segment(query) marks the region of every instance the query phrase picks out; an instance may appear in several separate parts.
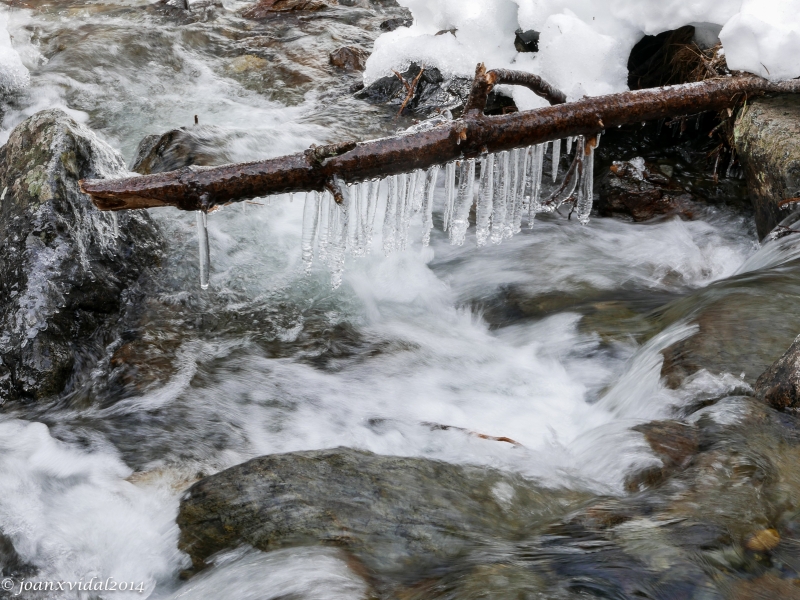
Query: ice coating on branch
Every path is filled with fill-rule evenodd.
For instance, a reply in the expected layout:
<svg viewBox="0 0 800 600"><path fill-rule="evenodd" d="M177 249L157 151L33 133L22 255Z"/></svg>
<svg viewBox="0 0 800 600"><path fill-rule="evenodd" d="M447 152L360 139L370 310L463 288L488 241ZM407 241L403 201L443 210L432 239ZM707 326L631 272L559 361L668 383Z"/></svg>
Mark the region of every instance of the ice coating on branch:
<svg viewBox="0 0 800 600"><path fill-rule="evenodd" d="M714 44L719 33L731 68L746 70L774 80L800 77L800 0L578 0L397 0L413 12L414 25L381 35L376 42L365 72L365 84L390 74L392 69L402 70L412 62L438 68L445 77L472 77L476 63L485 62L488 68L512 68L536 73L564 91L570 100L627 90L627 62L633 47L644 35L653 35L687 25L695 25L697 41L705 45ZM512 95L518 107L523 110L544 106L546 102L525 88L505 87L503 92ZM515 31L540 31L539 53L518 53L514 47Z"/></svg>

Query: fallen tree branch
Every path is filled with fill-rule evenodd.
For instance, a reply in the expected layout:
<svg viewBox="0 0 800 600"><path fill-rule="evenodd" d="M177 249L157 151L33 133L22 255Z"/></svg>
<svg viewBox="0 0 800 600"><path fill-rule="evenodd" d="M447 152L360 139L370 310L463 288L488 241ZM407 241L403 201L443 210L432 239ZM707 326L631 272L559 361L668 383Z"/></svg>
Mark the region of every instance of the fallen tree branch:
<svg viewBox="0 0 800 600"><path fill-rule="evenodd" d="M607 128L651 120L731 108L744 98L768 92L800 92L800 79L776 84L752 75L707 80L703 82L593 97L540 109L497 116L486 116L476 108L466 112L462 118L416 133L358 143L347 143L321 147L313 151L256 162L209 168L190 167L171 172L114 180L83 180L80 185L101 211L173 206L183 210L207 210L214 206L275 194L326 190L336 178L348 184L405 173L464 158L474 158L486 153L504 151L577 135L592 136ZM481 94L489 92L490 86L475 84ZM474 107L480 106L480 96L476 96Z"/></svg>

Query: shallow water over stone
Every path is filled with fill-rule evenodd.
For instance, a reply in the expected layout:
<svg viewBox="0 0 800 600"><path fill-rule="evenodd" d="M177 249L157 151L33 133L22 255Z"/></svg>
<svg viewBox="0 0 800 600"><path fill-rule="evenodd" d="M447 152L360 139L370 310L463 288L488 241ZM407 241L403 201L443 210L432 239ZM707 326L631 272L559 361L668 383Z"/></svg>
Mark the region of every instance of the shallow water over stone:
<svg viewBox="0 0 800 600"><path fill-rule="evenodd" d="M472 227L464 247L452 247L437 226L429 249L415 246L385 258L378 238L371 256L348 262L342 287L334 291L324 267L305 275L299 251L303 201L284 197L225 208L209 216L212 262L211 287L199 289L195 216L169 209L151 211L168 241L157 282L86 384L69 396L33 405L4 405L0 423L0 533L13 543L19 564L32 565L40 578L66 580L97 576L144 583L152 598L353 598L379 592L406 598L746 597L747 587L783 589L800 568L793 543L798 500L793 421L746 398L757 375L786 349L796 333L797 242L790 236L759 248L751 218L732 206L736 190L725 182L720 203L705 205L690 221L675 218L637 223L595 217L585 228L559 214L538 217L534 228L498 246L476 247ZM254 21L243 16L247 1L180 11L142 1L7 3L11 32L33 78L30 91L12 100L1 129L4 140L15 125L42 108L63 107L131 159L141 138L198 122L219 132L219 161L243 161L295 152L315 143L381 136L411 124L392 109L358 102L349 91L360 77L328 65L328 53L343 45L370 45L384 20L404 16L400 10L376 1ZM471 533L476 548L440 563L434 573L417 568L381 579L342 550L305 543L266 553L246 547L229 549L187 583L178 577L191 561L179 549L176 519L181 494L198 479L262 455L342 447L385 455L477 466L476 486L502 472L548 506L547 519ZM652 420L677 420L692 430L690 450L669 462L654 452L640 426ZM663 159L683 185L710 185L688 153ZM783 541L768 552L747 548L751 536L774 527ZM444 187L437 190L434 220L441 221ZM622 160L646 153L637 139ZM472 435L510 438L515 444Z"/></svg>

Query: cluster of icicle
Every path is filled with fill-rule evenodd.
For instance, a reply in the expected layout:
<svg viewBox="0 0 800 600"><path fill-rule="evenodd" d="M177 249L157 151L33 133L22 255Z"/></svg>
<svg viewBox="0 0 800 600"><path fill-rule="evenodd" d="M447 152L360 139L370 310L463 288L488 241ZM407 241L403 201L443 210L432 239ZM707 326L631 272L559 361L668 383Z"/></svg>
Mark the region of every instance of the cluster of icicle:
<svg viewBox="0 0 800 600"><path fill-rule="evenodd" d="M445 202L443 214L443 230L448 233L451 244L460 246L465 242L471 210L475 204L477 246L485 246L489 240L496 245L521 231L524 219L531 228L537 213L552 212L567 200L574 201L576 217L583 224L588 223L592 205L594 148L579 135L575 145L581 167L568 173L565 183L548 199L542 200L542 181L543 161L550 142L528 147L486 155L478 159L464 159L445 164ZM334 290L341 285L346 255L361 257L371 253L378 203L386 200L382 230L383 248L386 254L405 250L408 246L410 221L415 214L422 214L422 245L429 246L433 220L434 195L442 166L434 165L428 169L349 185L339 180L337 184L343 192L344 200L338 205L330 192L310 192L306 194L302 230L302 257L307 273L315 260L327 265ZM201 284L204 290L208 285L209 263L205 213L198 212ZM552 179L556 182L561 155L561 139L552 143ZM566 139L566 155L570 154L574 140Z"/></svg>

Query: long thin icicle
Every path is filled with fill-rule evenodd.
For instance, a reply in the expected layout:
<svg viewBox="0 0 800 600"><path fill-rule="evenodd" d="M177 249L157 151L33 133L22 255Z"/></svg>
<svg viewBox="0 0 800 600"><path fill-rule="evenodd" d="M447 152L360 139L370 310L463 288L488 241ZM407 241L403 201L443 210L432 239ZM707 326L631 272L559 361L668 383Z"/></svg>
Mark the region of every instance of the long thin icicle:
<svg viewBox="0 0 800 600"><path fill-rule="evenodd" d="M446 165L445 196L445 205L443 215L443 230L447 232L452 214L455 198L455 186L456 164L455 162L451 162Z"/></svg>
<svg viewBox="0 0 800 600"><path fill-rule="evenodd" d="M509 154L510 179L508 192L506 196L507 200L505 221L503 231L504 239L510 239L514 234L514 225L516 204L520 173L519 164L520 149L513 149Z"/></svg>
<svg viewBox="0 0 800 600"><path fill-rule="evenodd" d="M530 160L529 153L527 148L523 148L518 151L519 167L519 171L518 184L515 193L512 227L512 234L520 233L525 203L526 180L528 173Z"/></svg>
<svg viewBox="0 0 800 600"><path fill-rule="evenodd" d="M329 193L323 193L320 198L319 203L319 214L318 227L319 231L318 238L318 257L321 262L327 262L328 254L328 249L330 229L330 210L329 203L333 200Z"/></svg>
<svg viewBox="0 0 800 600"><path fill-rule="evenodd" d="M395 246L396 230L396 220L398 200L398 176L395 175L388 178L388 191L383 229L383 244L384 252L387 256L393 252Z"/></svg>
<svg viewBox="0 0 800 600"><path fill-rule="evenodd" d="M493 244L498 244L502 242L504 235L504 229L506 218L508 188L510 177L509 153L506 150L498 154L495 164L495 178L493 208L491 228L491 236Z"/></svg>
<svg viewBox="0 0 800 600"><path fill-rule="evenodd" d="M347 246L347 240L349 233L349 222L348 217L350 204L351 200L349 195L345 195L341 206L334 201L330 202L331 217L330 221L333 225L331 229L331 237L329 257L329 267L331 274L331 284L334 290L341 286L344 269L345 257Z"/></svg>
<svg viewBox="0 0 800 600"><path fill-rule="evenodd" d="M379 201L379 196L381 180L374 180L369 182L368 202L366 210L366 220L367 218L366 230L365 255L371 252L377 208Z"/></svg>
<svg viewBox="0 0 800 600"><path fill-rule="evenodd" d="M581 224L586 225L589 221L591 211L593 203L594 156L594 150L595 142L592 138L586 141L583 155L582 184L581 189L576 204L576 214Z"/></svg>
<svg viewBox="0 0 800 600"><path fill-rule="evenodd" d="M561 139L553 141L552 164L552 181L556 182L558 177L560 157L561 155Z"/></svg>
<svg viewBox="0 0 800 600"><path fill-rule="evenodd" d="M494 184L494 176L495 154L490 154L483 159L481 170L481 177L477 208L476 209L476 230L477 244L479 247L485 245L489 236L489 230L493 204Z"/></svg>
<svg viewBox="0 0 800 600"><path fill-rule="evenodd" d="M204 211L196 211L199 251L199 260L200 282L201 288L205 290L209 287L210 269L210 257L209 240L207 226L207 213Z"/></svg>
<svg viewBox="0 0 800 600"><path fill-rule="evenodd" d="M475 159L469 159L461 162L459 182L459 191L457 200L454 208L449 231L451 245L460 246L464 244L466 233L469 223L469 216L474 200Z"/></svg>
<svg viewBox="0 0 800 600"><path fill-rule="evenodd" d="M318 193L314 191L307 194L304 209L303 218L302 241L302 259L305 266L306 273L310 272L313 263L314 251L314 245L317 236L319 216L319 202Z"/></svg>
<svg viewBox="0 0 800 600"><path fill-rule="evenodd" d="M430 237L433 226L433 207L434 195L440 167L436 164L428 170L425 175L425 181L423 193L423 204L422 208L423 216L422 244L427 247L430 243Z"/></svg>
<svg viewBox="0 0 800 600"><path fill-rule="evenodd" d="M532 227L534 223L535 214L541 212L550 211L552 208L544 206L541 201L542 175L545 144L539 144L534 146L531 173L531 198L529 218L529 226Z"/></svg>

